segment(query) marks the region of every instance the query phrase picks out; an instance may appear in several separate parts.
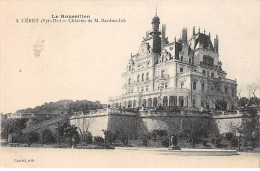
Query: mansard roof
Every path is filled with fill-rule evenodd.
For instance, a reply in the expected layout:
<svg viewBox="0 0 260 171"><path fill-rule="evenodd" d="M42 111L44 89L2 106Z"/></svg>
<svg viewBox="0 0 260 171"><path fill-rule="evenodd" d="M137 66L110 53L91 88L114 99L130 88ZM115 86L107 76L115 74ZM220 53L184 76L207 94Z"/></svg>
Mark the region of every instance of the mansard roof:
<svg viewBox="0 0 260 171"><path fill-rule="evenodd" d="M201 33L198 33L194 36L196 37L194 46L194 50L198 44L203 46L203 48L208 49L206 48L210 48L210 50L214 51L213 45L211 41L209 36L205 34Z"/></svg>

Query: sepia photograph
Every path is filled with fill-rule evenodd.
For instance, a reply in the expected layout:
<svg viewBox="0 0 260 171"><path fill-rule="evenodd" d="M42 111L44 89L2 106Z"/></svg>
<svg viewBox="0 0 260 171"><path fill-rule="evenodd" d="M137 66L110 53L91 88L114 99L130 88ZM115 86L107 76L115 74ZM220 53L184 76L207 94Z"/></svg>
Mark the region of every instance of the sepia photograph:
<svg viewBox="0 0 260 171"><path fill-rule="evenodd" d="M214 0L210 1L202 0L193 1L189 0L158 0L124 1L60 0L33 1L27 0L15 1L1 0L0 5L0 103L1 125L0 168L260 168L260 6L260 0Z"/></svg>

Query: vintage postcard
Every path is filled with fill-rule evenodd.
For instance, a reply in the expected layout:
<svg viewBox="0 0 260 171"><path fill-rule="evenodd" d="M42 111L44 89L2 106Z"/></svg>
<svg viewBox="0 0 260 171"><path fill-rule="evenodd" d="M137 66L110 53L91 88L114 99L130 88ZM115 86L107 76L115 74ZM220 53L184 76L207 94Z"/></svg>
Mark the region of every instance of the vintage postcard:
<svg viewBox="0 0 260 171"><path fill-rule="evenodd" d="M12 1L0 0L0 97L1 131L0 167L7 168L260 168L260 162L260 39L260 0L213 0L183 1L177 0L131 1L49 0L44 1L16 0Z"/></svg>

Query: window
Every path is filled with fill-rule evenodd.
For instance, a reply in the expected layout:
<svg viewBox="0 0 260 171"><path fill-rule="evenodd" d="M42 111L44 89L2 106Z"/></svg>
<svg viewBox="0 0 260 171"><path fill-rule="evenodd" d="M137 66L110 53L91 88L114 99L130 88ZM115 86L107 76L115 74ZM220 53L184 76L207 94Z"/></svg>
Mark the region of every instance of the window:
<svg viewBox="0 0 260 171"><path fill-rule="evenodd" d="M204 83L202 83L201 86L201 90L204 91L205 87Z"/></svg>
<svg viewBox="0 0 260 171"><path fill-rule="evenodd" d="M213 79L214 77L214 73L212 71L211 76Z"/></svg>
<svg viewBox="0 0 260 171"><path fill-rule="evenodd" d="M166 82L165 85L165 89L167 89L168 84Z"/></svg>
<svg viewBox="0 0 260 171"><path fill-rule="evenodd" d="M235 91L232 87L232 97L236 96L235 95Z"/></svg>
<svg viewBox="0 0 260 171"><path fill-rule="evenodd" d="M204 107L204 103L202 99L201 102L201 107Z"/></svg>
<svg viewBox="0 0 260 171"><path fill-rule="evenodd" d="M138 83L140 79L140 75L138 73L137 77L137 81Z"/></svg>
<svg viewBox="0 0 260 171"><path fill-rule="evenodd" d="M183 72L183 68L180 68L180 72Z"/></svg>
<svg viewBox="0 0 260 171"><path fill-rule="evenodd" d="M149 86L147 84L146 89L147 92L149 90Z"/></svg>
<svg viewBox="0 0 260 171"><path fill-rule="evenodd" d="M193 101L192 106L195 107L196 103L196 99L193 99Z"/></svg>
<svg viewBox="0 0 260 171"><path fill-rule="evenodd" d="M148 82L149 78L149 72L147 72L146 75L146 79Z"/></svg>
<svg viewBox="0 0 260 171"><path fill-rule="evenodd" d="M193 82L193 90L196 90L196 82Z"/></svg>
<svg viewBox="0 0 260 171"><path fill-rule="evenodd" d="M183 56L181 56L181 61L183 61Z"/></svg>
<svg viewBox="0 0 260 171"><path fill-rule="evenodd" d="M209 77L209 71L207 71L207 77Z"/></svg>
<svg viewBox="0 0 260 171"><path fill-rule="evenodd" d="M225 93L229 92L228 91L227 87L225 87Z"/></svg>
<svg viewBox="0 0 260 171"><path fill-rule="evenodd" d="M139 92L139 87L137 87L137 92Z"/></svg>
<svg viewBox="0 0 260 171"><path fill-rule="evenodd" d="M144 72L142 75L142 81L144 81Z"/></svg>
<svg viewBox="0 0 260 171"><path fill-rule="evenodd" d="M181 82L181 88L183 88L184 82Z"/></svg>
<svg viewBox="0 0 260 171"><path fill-rule="evenodd" d="M164 78L165 76L164 77L165 71L166 70L161 70L161 78Z"/></svg>
<svg viewBox="0 0 260 171"><path fill-rule="evenodd" d="M131 78L129 78L128 81L128 85L131 85Z"/></svg>
<svg viewBox="0 0 260 171"><path fill-rule="evenodd" d="M144 91L144 87L141 87L141 92L143 92Z"/></svg>
<svg viewBox="0 0 260 171"><path fill-rule="evenodd" d="M206 74L206 71L204 69L203 71L203 76L207 75Z"/></svg>
<svg viewBox="0 0 260 171"><path fill-rule="evenodd" d="M191 58L189 58L189 62L191 65Z"/></svg>

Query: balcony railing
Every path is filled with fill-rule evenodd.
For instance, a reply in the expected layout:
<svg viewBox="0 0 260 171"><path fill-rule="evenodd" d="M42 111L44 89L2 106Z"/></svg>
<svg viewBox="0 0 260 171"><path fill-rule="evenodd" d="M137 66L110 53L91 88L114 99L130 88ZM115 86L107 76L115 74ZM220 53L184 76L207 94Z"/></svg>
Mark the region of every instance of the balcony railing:
<svg viewBox="0 0 260 171"><path fill-rule="evenodd" d="M123 95L110 98L109 100L114 101L124 99L135 97L144 96L153 95L162 96L167 95L184 93L185 95L189 95L188 94L190 90L185 88L168 88L164 89L159 89L147 91L131 93L127 94L123 94Z"/></svg>

